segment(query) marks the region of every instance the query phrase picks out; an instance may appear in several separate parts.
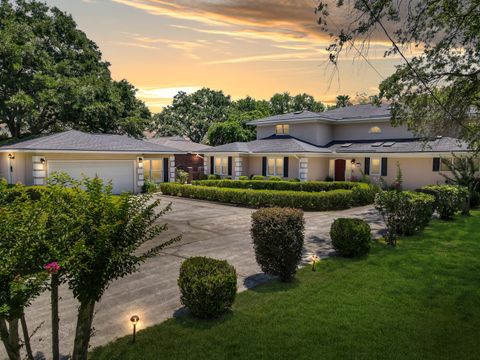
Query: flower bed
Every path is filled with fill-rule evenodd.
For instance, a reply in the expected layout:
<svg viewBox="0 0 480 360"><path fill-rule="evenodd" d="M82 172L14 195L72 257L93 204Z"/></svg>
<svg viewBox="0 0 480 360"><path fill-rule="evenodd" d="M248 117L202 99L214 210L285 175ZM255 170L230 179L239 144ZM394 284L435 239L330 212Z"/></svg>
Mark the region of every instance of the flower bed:
<svg viewBox="0 0 480 360"><path fill-rule="evenodd" d="M164 183L159 186L163 194L182 197L228 203L253 207L289 207L315 211L335 210L346 209L351 207L373 203L375 195L377 191L375 187L368 186L367 184L360 184L354 188L349 190L345 189L317 192L276 190L260 190L205 186L195 186L170 183Z"/></svg>

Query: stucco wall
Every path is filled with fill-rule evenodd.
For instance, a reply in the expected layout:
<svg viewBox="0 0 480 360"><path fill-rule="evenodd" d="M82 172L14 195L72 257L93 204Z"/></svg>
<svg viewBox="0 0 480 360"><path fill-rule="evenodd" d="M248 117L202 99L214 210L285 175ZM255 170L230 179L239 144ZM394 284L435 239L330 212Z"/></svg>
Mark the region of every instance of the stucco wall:
<svg viewBox="0 0 480 360"><path fill-rule="evenodd" d="M325 145L331 141L332 137L332 128L330 124L318 123L305 123L293 124L289 123L289 135L294 137L316 145ZM257 139L265 138L275 134L275 126L257 126Z"/></svg>
<svg viewBox="0 0 480 360"><path fill-rule="evenodd" d="M409 132L406 126L394 127L393 128L389 122L371 123L345 124L337 124L333 126L332 137L333 135L333 140L365 140L386 139L409 138L414 137L413 133ZM373 126L377 126L381 128L382 132L378 134L369 133L369 131Z"/></svg>
<svg viewBox="0 0 480 360"><path fill-rule="evenodd" d="M327 176L328 176L329 166L329 159L327 158L309 158L308 161L308 180L311 181L324 181Z"/></svg>

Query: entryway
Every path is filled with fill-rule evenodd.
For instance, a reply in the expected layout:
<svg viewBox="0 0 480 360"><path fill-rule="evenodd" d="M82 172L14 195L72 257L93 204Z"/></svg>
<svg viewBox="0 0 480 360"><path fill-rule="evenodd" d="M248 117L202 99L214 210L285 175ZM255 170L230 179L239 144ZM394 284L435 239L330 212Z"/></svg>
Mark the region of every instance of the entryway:
<svg viewBox="0 0 480 360"><path fill-rule="evenodd" d="M344 159L336 159L334 165L334 180L337 181L345 181L346 164L346 160Z"/></svg>

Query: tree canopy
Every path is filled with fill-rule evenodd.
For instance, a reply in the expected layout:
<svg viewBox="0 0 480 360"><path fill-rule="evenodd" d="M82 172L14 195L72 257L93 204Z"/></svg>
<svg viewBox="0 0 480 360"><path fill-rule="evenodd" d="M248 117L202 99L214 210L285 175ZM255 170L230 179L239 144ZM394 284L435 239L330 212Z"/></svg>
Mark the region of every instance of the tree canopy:
<svg viewBox="0 0 480 360"><path fill-rule="evenodd" d="M92 41L78 28L72 17L54 7L32 0L1 0L0 5L0 122L6 125L12 137L17 137L27 134L49 133L71 128L93 132L128 134L139 137L150 120L150 113L144 103L135 98L135 88L125 80L113 82L109 69L110 64L102 59L102 55L96 44Z"/></svg>
<svg viewBox="0 0 480 360"><path fill-rule="evenodd" d="M355 42L367 45L372 39L386 41L392 45L384 56L394 55L403 58L404 63L396 68L395 73L383 81L380 86L380 96L392 102L392 121L397 124L406 123L412 129L422 136L447 135L456 135L467 141L474 150L480 150L480 123L479 119L480 101L480 0L466 0L462 1L450 0L401 1L397 0L356 0L351 2L338 1L333 8L323 1L317 7L321 28L334 36L334 41L329 47L331 61L336 65L339 57L346 48L365 49L369 46L356 46ZM339 28L330 19L336 15L335 10L344 11L347 6L353 20L347 26ZM418 54L409 59L403 52L409 47L416 49Z"/></svg>

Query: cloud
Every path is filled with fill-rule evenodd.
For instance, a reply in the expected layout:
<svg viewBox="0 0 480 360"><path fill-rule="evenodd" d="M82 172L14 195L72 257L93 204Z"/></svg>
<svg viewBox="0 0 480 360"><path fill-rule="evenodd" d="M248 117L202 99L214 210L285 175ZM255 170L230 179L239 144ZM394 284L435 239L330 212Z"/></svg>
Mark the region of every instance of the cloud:
<svg viewBox="0 0 480 360"><path fill-rule="evenodd" d="M181 91L186 92L188 95L202 88L199 86L186 86L182 87L178 87L158 88L152 87L142 88L138 88L137 95L143 99L171 99Z"/></svg>
<svg viewBox="0 0 480 360"><path fill-rule="evenodd" d="M323 59L313 57L320 55L320 52L314 51L315 52L291 53L284 53L270 54L249 56L218 60L207 62L208 65L217 64L230 64L250 62L269 61L294 61L298 60L302 61L306 60L313 61L318 61Z"/></svg>

